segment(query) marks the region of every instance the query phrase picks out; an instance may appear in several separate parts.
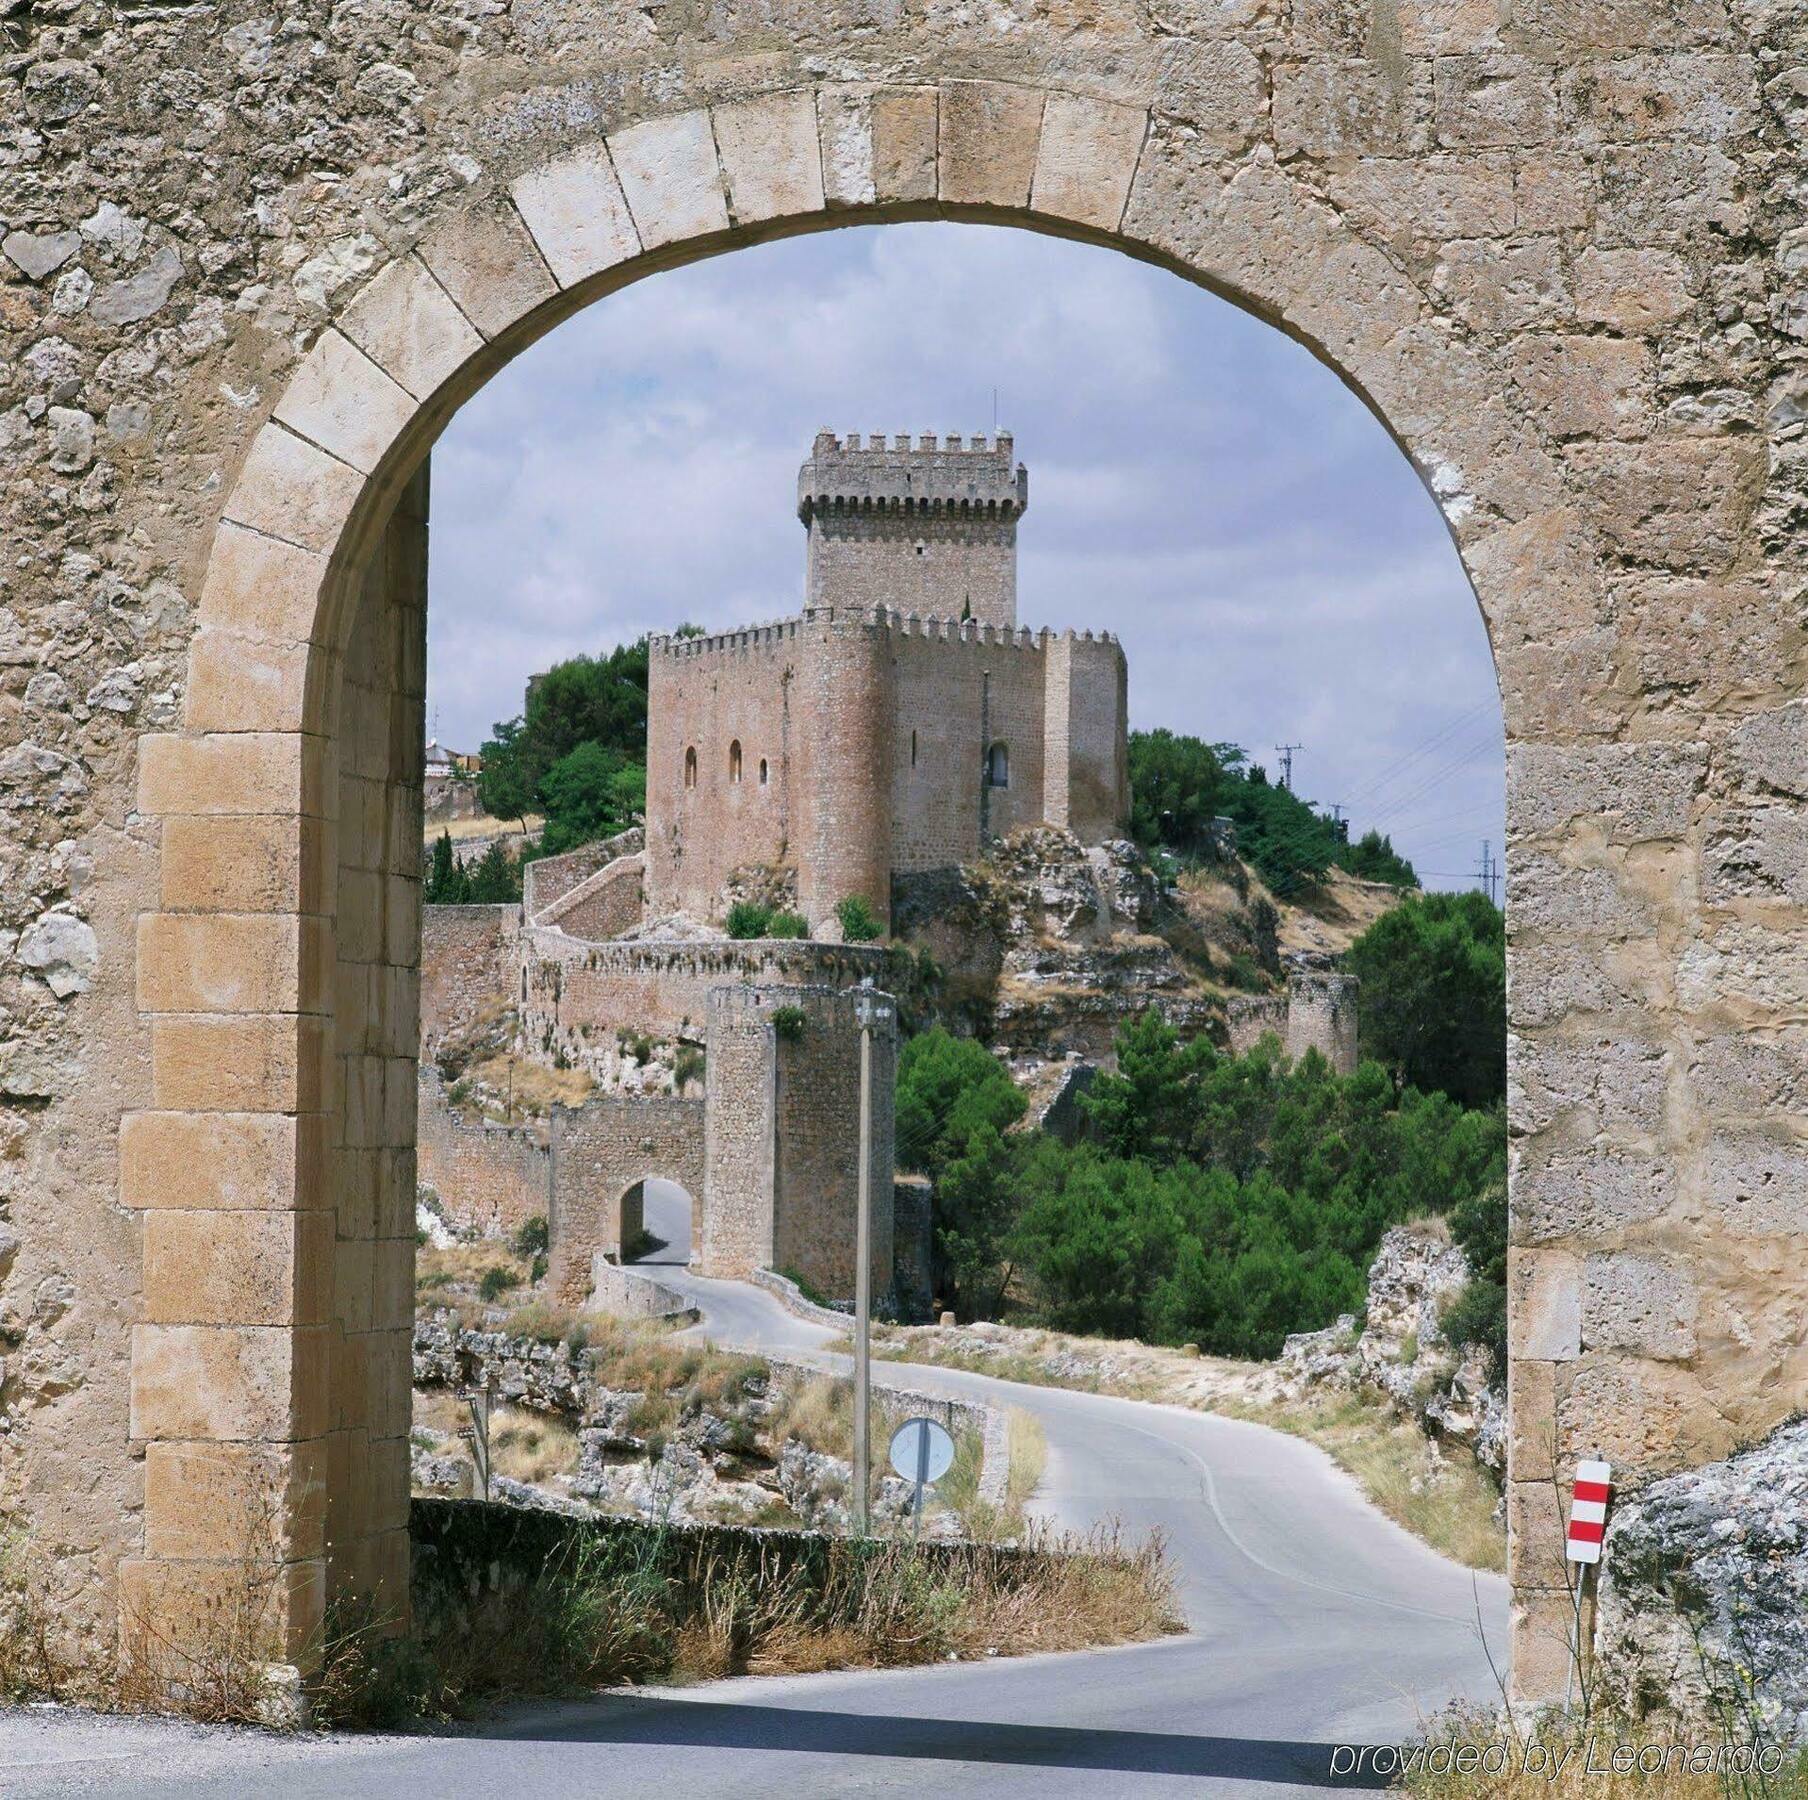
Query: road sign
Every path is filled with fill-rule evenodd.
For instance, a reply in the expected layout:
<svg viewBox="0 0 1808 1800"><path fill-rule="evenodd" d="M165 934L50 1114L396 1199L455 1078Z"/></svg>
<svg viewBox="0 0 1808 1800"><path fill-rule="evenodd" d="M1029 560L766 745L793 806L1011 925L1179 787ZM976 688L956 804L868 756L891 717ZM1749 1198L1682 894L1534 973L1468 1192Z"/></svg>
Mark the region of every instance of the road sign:
<svg viewBox="0 0 1808 1800"><path fill-rule="evenodd" d="M929 1418L914 1418L905 1422L894 1432L890 1444L890 1461L897 1473L908 1481L928 1485L940 1479L952 1465L955 1452L954 1440L943 1426Z"/></svg>
<svg viewBox="0 0 1808 1800"><path fill-rule="evenodd" d="M1567 1537L1567 1560L1577 1564L1596 1564L1600 1560L1611 1481L1610 1465L1602 1461L1584 1461L1578 1464L1574 1482Z"/></svg>
<svg viewBox="0 0 1808 1800"><path fill-rule="evenodd" d="M913 1517L913 1536L920 1528L925 1487L941 1478L952 1467L955 1451L952 1437L945 1428L931 1419L920 1417L908 1420L894 1432L890 1445L890 1460L895 1471L914 1484Z"/></svg>

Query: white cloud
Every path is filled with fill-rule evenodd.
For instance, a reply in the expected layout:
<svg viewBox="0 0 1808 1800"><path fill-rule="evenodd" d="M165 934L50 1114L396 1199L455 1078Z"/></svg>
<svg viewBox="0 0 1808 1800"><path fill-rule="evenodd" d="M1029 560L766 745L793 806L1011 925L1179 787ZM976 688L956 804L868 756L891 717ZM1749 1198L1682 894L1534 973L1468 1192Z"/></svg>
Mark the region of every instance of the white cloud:
<svg viewBox="0 0 1808 1800"><path fill-rule="evenodd" d="M1272 743L1300 740L1296 784L1327 803L1358 793L1357 826L1379 817L1428 869L1470 868L1482 837L1500 838L1502 778L1493 676L1475 604L1441 520L1416 475L1356 397L1297 344L1202 290L1111 252L986 226L918 225L859 229L773 244L657 277L588 310L525 354L467 405L434 453L428 705L445 740L467 746L518 709L526 676L556 658L690 620L716 627L792 611L800 594L803 540L794 512L795 472L816 430L989 430L995 390L1031 476L1031 507L1021 533L1021 612L1029 624L1111 625L1127 643L1134 720L1237 740L1272 763ZM1481 712L1433 755L1381 776L1480 701Z"/></svg>

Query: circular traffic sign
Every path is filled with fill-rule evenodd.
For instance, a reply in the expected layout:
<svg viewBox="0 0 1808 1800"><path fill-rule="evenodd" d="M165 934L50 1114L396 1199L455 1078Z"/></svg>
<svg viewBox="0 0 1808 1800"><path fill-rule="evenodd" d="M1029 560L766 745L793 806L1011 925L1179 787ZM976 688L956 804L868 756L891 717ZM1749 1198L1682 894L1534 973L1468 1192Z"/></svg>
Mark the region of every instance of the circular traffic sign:
<svg viewBox="0 0 1808 1800"><path fill-rule="evenodd" d="M895 1471L908 1482L929 1484L938 1480L951 1468L955 1454L954 1442L949 1432L934 1420L920 1417L908 1420L895 1431L890 1442L890 1462Z"/></svg>

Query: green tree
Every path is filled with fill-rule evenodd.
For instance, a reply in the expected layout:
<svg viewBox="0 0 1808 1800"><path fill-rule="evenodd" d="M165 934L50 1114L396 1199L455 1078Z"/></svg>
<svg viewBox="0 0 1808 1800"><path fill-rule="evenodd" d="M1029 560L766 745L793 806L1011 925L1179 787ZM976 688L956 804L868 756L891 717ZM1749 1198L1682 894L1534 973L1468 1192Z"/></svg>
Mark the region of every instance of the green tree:
<svg viewBox="0 0 1808 1800"><path fill-rule="evenodd" d="M469 904L494 904L517 903L522 899L522 874L520 864L510 856L503 842L498 839L491 844L470 874L467 898Z"/></svg>
<svg viewBox="0 0 1808 1800"><path fill-rule="evenodd" d="M1203 848L1213 820L1222 812L1222 799L1229 780L1215 750L1199 739L1161 728L1129 734L1129 770L1132 796L1131 835L1147 850L1160 846L1190 854Z"/></svg>
<svg viewBox="0 0 1808 1800"><path fill-rule="evenodd" d="M1346 963L1361 980L1360 1012L1363 1052L1386 1063L1406 1085L1442 1091L1465 1106L1484 1108L1504 1098L1506 1063L1504 917L1484 894L1475 892L1417 896L1384 914L1351 946Z"/></svg>
<svg viewBox="0 0 1808 1800"><path fill-rule="evenodd" d="M443 830L430 852L423 887L423 899L426 904L443 905L463 904L469 901L470 879L457 861L449 833Z"/></svg>
<svg viewBox="0 0 1808 1800"><path fill-rule="evenodd" d="M580 743L551 766L540 781L538 791L546 822L539 851L543 855L554 855L625 829L645 806L644 766L625 761L620 752L591 739Z"/></svg>
<svg viewBox="0 0 1808 1800"><path fill-rule="evenodd" d="M497 722L493 729L494 735L483 744L481 766L477 779L479 797L486 812L495 817L523 821L536 804L535 783L527 768L522 722L518 720Z"/></svg>
<svg viewBox="0 0 1808 1800"><path fill-rule="evenodd" d="M1412 864L1395 851L1390 838L1371 828L1354 844L1345 846L1336 859L1340 865L1362 879L1385 883L1404 889L1418 888L1418 878Z"/></svg>

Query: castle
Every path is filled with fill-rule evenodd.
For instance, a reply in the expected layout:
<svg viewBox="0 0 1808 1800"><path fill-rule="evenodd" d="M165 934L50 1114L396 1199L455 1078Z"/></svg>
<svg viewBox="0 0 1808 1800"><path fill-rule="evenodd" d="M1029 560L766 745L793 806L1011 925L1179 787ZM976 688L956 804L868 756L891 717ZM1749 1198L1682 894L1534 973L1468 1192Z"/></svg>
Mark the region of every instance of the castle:
<svg viewBox="0 0 1808 1800"><path fill-rule="evenodd" d="M1127 669L1121 646L1110 633L1033 631L1017 625L1017 526L1028 504L1028 472L1014 460L1012 438L818 436L798 478L798 515L806 531L805 605L797 617L705 637L654 637L650 655L645 903L649 911L720 919L728 896L757 872L775 878L818 935L834 935L837 903L859 896L885 921L893 877L973 861L993 839L1038 821L1066 826L1086 844L1121 835L1128 814Z"/></svg>

